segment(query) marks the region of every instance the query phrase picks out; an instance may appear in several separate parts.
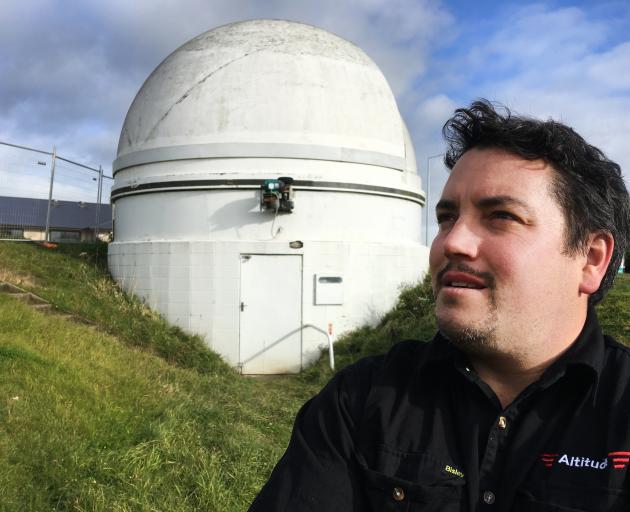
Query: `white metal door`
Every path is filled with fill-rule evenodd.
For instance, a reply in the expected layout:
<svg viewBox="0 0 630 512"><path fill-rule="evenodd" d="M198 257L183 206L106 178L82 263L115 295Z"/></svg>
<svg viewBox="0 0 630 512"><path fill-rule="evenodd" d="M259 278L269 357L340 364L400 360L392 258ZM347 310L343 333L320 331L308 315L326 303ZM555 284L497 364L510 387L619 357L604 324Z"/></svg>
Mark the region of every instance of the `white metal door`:
<svg viewBox="0 0 630 512"><path fill-rule="evenodd" d="M242 374L273 374L298 373L301 369L302 279L302 259L300 255L241 255L240 308L240 363Z"/></svg>

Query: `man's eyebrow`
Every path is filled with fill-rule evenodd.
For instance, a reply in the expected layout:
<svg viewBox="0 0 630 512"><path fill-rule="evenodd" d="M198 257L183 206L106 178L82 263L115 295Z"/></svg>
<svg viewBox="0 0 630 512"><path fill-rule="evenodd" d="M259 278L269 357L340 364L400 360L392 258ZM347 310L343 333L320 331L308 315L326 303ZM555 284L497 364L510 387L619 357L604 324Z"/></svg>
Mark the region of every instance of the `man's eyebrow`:
<svg viewBox="0 0 630 512"><path fill-rule="evenodd" d="M511 196L505 195L499 195L497 196L493 196L480 199L477 203L479 207L484 208L489 208L499 206L514 206L519 207L529 212L530 207L528 204L521 200Z"/></svg>
<svg viewBox="0 0 630 512"><path fill-rule="evenodd" d="M437 203L435 207L435 210L457 210L457 205L455 201L444 199L440 199Z"/></svg>
<svg viewBox="0 0 630 512"><path fill-rule="evenodd" d="M516 206L528 211L530 210L530 206L525 202L517 198L507 195L499 195L495 196L485 197L477 201L477 205L481 208L490 208L500 206ZM439 210L445 210L450 211L457 210L458 206L457 202L449 199L440 199L435 206L436 211Z"/></svg>

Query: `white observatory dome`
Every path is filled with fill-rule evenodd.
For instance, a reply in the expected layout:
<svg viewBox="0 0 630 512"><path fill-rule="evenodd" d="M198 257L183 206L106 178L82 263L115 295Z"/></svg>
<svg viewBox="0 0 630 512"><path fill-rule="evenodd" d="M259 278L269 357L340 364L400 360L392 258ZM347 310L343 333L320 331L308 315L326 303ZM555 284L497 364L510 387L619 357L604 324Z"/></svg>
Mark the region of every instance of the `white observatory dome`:
<svg viewBox="0 0 630 512"><path fill-rule="evenodd" d="M254 20L220 27L196 37L169 55L147 79L132 103L123 126L113 170L114 240L108 247L111 276L171 322L203 336L209 346L244 373L295 373L317 357L328 332L339 333L375 320L394 304L401 284L417 282L427 270L428 252L421 242L421 210L424 200L411 141L390 87L379 69L359 47L323 30L299 23L275 20Z"/></svg>
<svg viewBox="0 0 630 512"><path fill-rule="evenodd" d="M132 165L186 158L259 157L302 158L344 161L383 166L415 172L413 151L391 90L381 71L361 49L336 35L305 24L279 20L256 20L230 24L204 33L180 47L164 60L148 78L137 95L128 113L121 133L115 170Z"/></svg>

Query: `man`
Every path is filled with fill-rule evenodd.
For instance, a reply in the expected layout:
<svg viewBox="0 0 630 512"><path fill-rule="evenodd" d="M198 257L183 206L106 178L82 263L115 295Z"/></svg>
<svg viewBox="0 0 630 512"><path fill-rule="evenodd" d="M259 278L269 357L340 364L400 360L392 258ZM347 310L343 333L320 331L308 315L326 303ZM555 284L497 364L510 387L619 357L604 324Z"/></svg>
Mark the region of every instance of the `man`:
<svg viewBox="0 0 630 512"><path fill-rule="evenodd" d="M467 109L458 109L443 129L449 146L444 160L452 171L436 208L439 230L431 249L430 262L439 332L430 343L402 342L384 356L365 359L343 370L298 413L290 445L252 507L251 511L626 511L630 509L630 351L601 333L593 306L603 298L612 283L630 236L630 202L619 167L568 127L552 121L543 122L498 111L488 101L478 101Z"/></svg>

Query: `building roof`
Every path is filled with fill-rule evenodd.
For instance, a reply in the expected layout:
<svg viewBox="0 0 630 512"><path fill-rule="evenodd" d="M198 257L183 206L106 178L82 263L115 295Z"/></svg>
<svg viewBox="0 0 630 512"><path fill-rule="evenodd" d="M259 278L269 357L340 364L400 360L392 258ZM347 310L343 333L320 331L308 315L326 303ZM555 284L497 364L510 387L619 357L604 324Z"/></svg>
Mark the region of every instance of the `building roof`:
<svg viewBox="0 0 630 512"><path fill-rule="evenodd" d="M360 164L379 165L416 173L416 164L411 143L389 84L376 64L356 45L324 30L301 23L279 20L252 20L223 26L199 35L170 54L147 79L131 105L121 133L114 171L142 164L179 160L206 158L290 158L344 161Z"/></svg>
<svg viewBox="0 0 630 512"><path fill-rule="evenodd" d="M46 221L48 200L42 199L0 196L0 225L10 226L40 227L45 229ZM96 203L54 200L51 206L50 229L83 229L94 228L96 217ZM112 230L112 209L110 204L101 204L99 214L99 230Z"/></svg>

